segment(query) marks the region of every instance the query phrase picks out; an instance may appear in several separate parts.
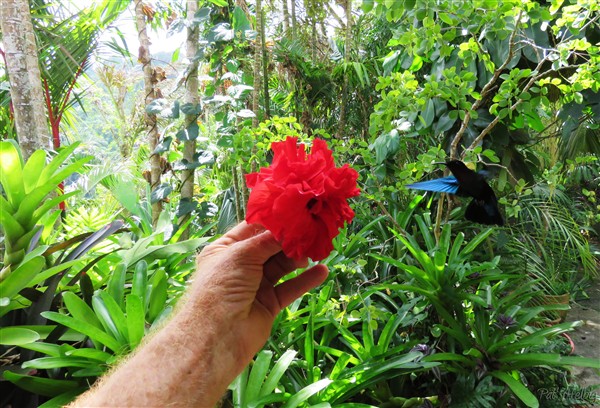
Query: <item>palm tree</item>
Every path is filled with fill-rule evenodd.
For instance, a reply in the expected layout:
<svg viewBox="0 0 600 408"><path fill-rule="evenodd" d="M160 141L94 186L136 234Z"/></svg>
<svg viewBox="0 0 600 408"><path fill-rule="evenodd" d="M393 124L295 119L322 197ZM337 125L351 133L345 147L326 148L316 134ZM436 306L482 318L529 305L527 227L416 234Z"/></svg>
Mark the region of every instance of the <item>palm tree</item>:
<svg viewBox="0 0 600 408"><path fill-rule="evenodd" d="M29 157L38 148L50 148L50 140L46 118L44 112L43 92L41 87L38 51L35 45L34 29L27 0L16 0L11 2L3 3L0 9L0 25L3 36L4 49L0 49L1 54L6 65L11 86L10 95L14 103L10 105L17 133L25 158Z"/></svg>

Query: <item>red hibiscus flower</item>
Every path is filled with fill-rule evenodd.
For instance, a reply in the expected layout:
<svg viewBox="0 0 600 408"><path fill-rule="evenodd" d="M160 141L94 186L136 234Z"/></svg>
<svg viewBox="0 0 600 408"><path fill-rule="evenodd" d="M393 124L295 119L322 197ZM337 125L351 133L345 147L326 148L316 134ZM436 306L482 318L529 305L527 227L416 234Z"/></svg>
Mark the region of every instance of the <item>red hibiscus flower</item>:
<svg viewBox="0 0 600 408"><path fill-rule="evenodd" d="M309 257L316 261L324 259L333 249L332 241L346 222L351 223L354 213L347 203L347 199L360 194L356 182L359 174L346 164L339 168L335 167L332 153L324 140L314 139L310 154L306 154L304 144L297 145L297 138L289 137L284 141L271 144L274 155L272 164L256 173L248 174L245 181L252 190L248 202L246 219L247 223L258 223L268 229L281 244L284 252L288 257L298 259Z"/></svg>

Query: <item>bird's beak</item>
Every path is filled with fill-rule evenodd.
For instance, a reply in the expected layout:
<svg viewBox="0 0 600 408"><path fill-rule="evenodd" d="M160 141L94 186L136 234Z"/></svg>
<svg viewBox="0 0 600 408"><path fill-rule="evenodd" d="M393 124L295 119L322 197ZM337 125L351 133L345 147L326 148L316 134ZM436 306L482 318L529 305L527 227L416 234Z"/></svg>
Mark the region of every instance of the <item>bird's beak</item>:
<svg viewBox="0 0 600 408"><path fill-rule="evenodd" d="M446 165L446 162L434 162L434 164L437 164Z"/></svg>

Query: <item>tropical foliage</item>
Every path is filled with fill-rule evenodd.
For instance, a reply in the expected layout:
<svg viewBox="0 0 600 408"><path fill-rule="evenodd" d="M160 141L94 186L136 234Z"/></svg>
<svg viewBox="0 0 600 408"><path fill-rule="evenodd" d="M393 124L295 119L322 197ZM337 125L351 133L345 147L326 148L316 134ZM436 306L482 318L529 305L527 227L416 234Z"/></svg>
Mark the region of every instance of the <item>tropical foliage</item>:
<svg viewBox="0 0 600 408"><path fill-rule="evenodd" d="M600 7L596 1L379 1L275 0L262 4L216 0L200 0L197 12L187 16L184 2L147 2L143 10L149 28L184 32L184 27L197 29L199 39L194 61L183 61L174 49L170 62L153 55L155 99L147 105L140 76L96 53L100 34L130 3L108 1L71 19L45 4L31 1L52 129L66 144L50 153L40 149L24 160L12 127L6 73L2 72L0 128L0 209L2 257L0 264L0 345L3 405L60 407L76 397L169 315L194 269L193 256L200 247L245 217L249 192L243 176L272 162L271 143L294 137L307 144L316 138L327 140L339 165L347 163L358 172L361 195L351 202L356 217L333 241L333 250L323 261L332 271L323 286L295 301L276 318L271 338L249 367L231 385L223 403L239 407L398 407L593 406L595 393L579 387L568 374L572 365L600 369L599 361L572 354L564 346L565 335L582 323L554 318L568 311L568 305L547 304L542 295L569 292L572 300L582 297L599 270L600 197L600 95ZM489 172L507 223L490 229L465 221L461 199L410 192L404 185L440 175L438 162L455 157ZM148 145L142 115L156 115L159 140L155 148ZM195 74L199 80L198 103L186 103L185 82ZM555 387L578 391L550 400L539 392ZM151 185L149 158L160 162L160 185ZM182 196L183 173L193 178L193 197ZM103 44L106 49L128 56L121 39ZM192 140L196 146L192 156L183 153ZM77 84L88 87L76 94Z"/></svg>

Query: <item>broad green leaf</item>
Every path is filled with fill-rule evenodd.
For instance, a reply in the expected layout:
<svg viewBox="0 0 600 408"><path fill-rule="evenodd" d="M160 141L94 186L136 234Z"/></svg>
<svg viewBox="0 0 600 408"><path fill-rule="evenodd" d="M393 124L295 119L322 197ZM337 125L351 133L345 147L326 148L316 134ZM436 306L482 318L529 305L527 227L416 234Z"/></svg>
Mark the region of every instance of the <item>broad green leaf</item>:
<svg viewBox="0 0 600 408"><path fill-rule="evenodd" d="M190 141L195 140L198 138L199 134L199 128L198 124L194 121L186 127L187 128L182 129L176 133L176 137L178 140L185 141Z"/></svg>
<svg viewBox="0 0 600 408"><path fill-rule="evenodd" d="M44 186L48 184L51 177L54 176L57 171L67 158L76 148L81 142L76 142L69 145L63 146L60 150L44 168L41 173L38 181L36 187Z"/></svg>
<svg viewBox="0 0 600 408"><path fill-rule="evenodd" d="M6 238L6 242L14 242L27 232L23 227L14 217L8 210L9 205L5 206L3 205L5 201L0 201L0 222Z"/></svg>
<svg viewBox="0 0 600 408"><path fill-rule="evenodd" d="M494 229L490 228L488 228L488 229L480 233L468 242L467 244L460 253L462 257L463 256L466 255L470 253L474 250L488 237L493 233Z"/></svg>
<svg viewBox="0 0 600 408"><path fill-rule="evenodd" d="M144 301L147 288L147 263L144 259L137 262L135 269L132 283L131 294L139 297L142 301L142 303L146 303Z"/></svg>
<svg viewBox="0 0 600 408"><path fill-rule="evenodd" d="M152 291L150 295L149 303L148 308L148 321L153 322L158 317L165 307L166 302L167 298L167 279L165 271L162 269L157 270L152 278Z"/></svg>
<svg viewBox="0 0 600 408"><path fill-rule="evenodd" d="M43 357L27 361L22 364L22 368L49 369L68 367L75 367L86 368L90 366L96 364L85 358L69 357Z"/></svg>
<svg viewBox="0 0 600 408"><path fill-rule="evenodd" d="M79 357L97 361L99 362L106 363L114 357L112 354L105 352L101 350L89 348L83 348L79 349L75 349L64 353L68 356Z"/></svg>
<svg viewBox="0 0 600 408"><path fill-rule="evenodd" d="M21 345L35 342L41 338L38 333L32 330L24 328L18 327L12 327L0 327L0 344L5 345Z"/></svg>
<svg viewBox="0 0 600 408"><path fill-rule="evenodd" d="M29 350L32 350L38 353L42 353L52 357L59 357L69 351L65 351L65 345L61 345L52 343L47 343L39 341L41 342L36 342L23 345L19 346Z"/></svg>
<svg viewBox="0 0 600 408"><path fill-rule="evenodd" d="M24 200L19 208L17 213L15 216L28 228L33 228L36 223L49 212L57 206L60 202L65 201L69 198L78 194L80 191L72 191L50 199L45 200L42 205L37 199L30 200L34 193L30 193Z"/></svg>
<svg viewBox="0 0 600 408"><path fill-rule="evenodd" d="M81 262L81 260L75 259L75 260L64 262L59 264L43 270L32 279L29 286L34 286L40 284L49 278L60 272L65 270Z"/></svg>
<svg viewBox="0 0 600 408"><path fill-rule="evenodd" d="M294 350L288 349L277 361L276 363L269 373L262 386L260 390L259 396L262 397L272 394L277 386L280 380L283 376L285 372L293 361L297 353L298 352Z"/></svg>
<svg viewBox="0 0 600 408"><path fill-rule="evenodd" d="M151 194L151 201L153 204L162 200L163 200L169 196L169 195L173 190L172 186L170 184L164 183L154 189Z"/></svg>
<svg viewBox="0 0 600 408"><path fill-rule="evenodd" d="M374 0L362 0L361 7L361 8L364 13L368 13L369 12L373 9L374 5Z"/></svg>
<svg viewBox="0 0 600 408"><path fill-rule="evenodd" d="M195 116L199 115L202 111L202 107L201 104L199 104L185 103L181 105L181 111L186 115L190 115Z"/></svg>
<svg viewBox="0 0 600 408"><path fill-rule="evenodd" d="M208 20L210 16L211 12L211 8L209 7L204 7L195 12L193 20L193 23L196 24L202 23Z"/></svg>
<svg viewBox="0 0 600 408"><path fill-rule="evenodd" d="M149 261L156 259L165 259L174 254L188 253L193 254L195 250L208 241L210 237L206 238L199 238L166 245L159 245L145 246L152 240L148 240L145 244L137 245L140 241L132 248L124 253L122 259L129 265L134 264L142 259Z"/></svg>
<svg viewBox="0 0 600 408"><path fill-rule="evenodd" d="M42 171L46 164L46 152L40 149L35 151L28 159L23 169L23 174L24 190L25 194L28 194L36 188L39 179Z"/></svg>
<svg viewBox="0 0 600 408"><path fill-rule="evenodd" d="M539 402L533 393L527 389L523 383L505 372L495 371L489 374L499 379L508 385L511 390L527 407L534 408L539 408Z"/></svg>
<svg viewBox="0 0 600 408"><path fill-rule="evenodd" d="M126 311L127 327L129 338L130 347L133 349L138 345L144 336L145 328L145 317L144 304L142 300L138 295L131 294L126 297Z"/></svg>
<svg viewBox="0 0 600 408"><path fill-rule="evenodd" d="M270 366L271 361L273 354L273 352L269 350L262 350L257 356L252 365L249 373L244 400L248 403L257 399L261 394L260 392Z"/></svg>
<svg viewBox="0 0 600 408"><path fill-rule="evenodd" d="M3 375L5 379L15 384L20 388L30 392L48 397L54 397L63 393L75 390L75 389L79 388L79 383L75 381L50 379L19 374L9 371L5 371Z"/></svg>
<svg viewBox="0 0 600 408"><path fill-rule="evenodd" d="M99 291L93 297L92 302L94 310L104 328L109 332L122 344L128 344L127 323L123 312L114 300L111 295L104 291Z"/></svg>
<svg viewBox="0 0 600 408"><path fill-rule="evenodd" d="M0 284L0 293L3 298L11 298L18 294L22 289L28 287L33 278L40 272L45 265L45 258L38 256L22 263L18 267L8 274L8 275Z"/></svg>
<svg viewBox="0 0 600 408"><path fill-rule="evenodd" d="M105 345L116 353L120 353L123 349L122 345L113 337L89 323L75 319L72 317L55 312L46 311L41 313L42 316L48 319L63 325L79 332Z"/></svg>
<svg viewBox="0 0 600 408"><path fill-rule="evenodd" d="M329 379L322 379L305 387L292 396L284 406L283 408L295 408L304 402L305 402L313 395L324 389L332 383L333 381Z"/></svg>
<svg viewBox="0 0 600 408"><path fill-rule="evenodd" d="M158 144L152 153L153 154L159 155L169 150L170 146L172 142L172 138L171 136L167 136Z"/></svg>
<svg viewBox="0 0 600 408"><path fill-rule="evenodd" d="M124 263L119 263L112 272L107 285L107 291L112 297L122 310L124 309L124 294L126 277L127 265Z"/></svg>
<svg viewBox="0 0 600 408"><path fill-rule="evenodd" d="M88 389L88 387L82 387L71 391L65 392L53 398L38 406L38 408L62 408L66 406L82 393Z"/></svg>
<svg viewBox="0 0 600 408"><path fill-rule="evenodd" d="M86 322L93 325L99 329L103 328L101 323L97 317L95 313L89 305L83 300L72 292L63 292L63 299L67 308L67 309L73 318Z"/></svg>
<svg viewBox="0 0 600 408"><path fill-rule="evenodd" d="M246 16L246 14L242 8L236 5L233 12L232 22L232 26L235 31L239 31L244 32L252 29L251 25Z"/></svg>
<svg viewBox="0 0 600 408"><path fill-rule="evenodd" d="M15 208L17 207L22 200L25 194L25 189L23 181L23 163L20 155L17 149L13 143L6 141L0 141L0 182L7 197L8 202Z"/></svg>

